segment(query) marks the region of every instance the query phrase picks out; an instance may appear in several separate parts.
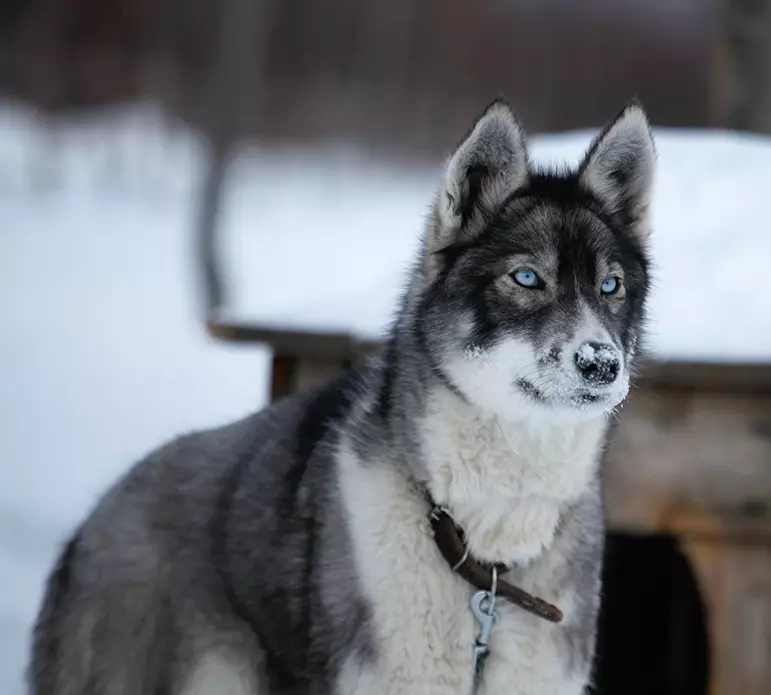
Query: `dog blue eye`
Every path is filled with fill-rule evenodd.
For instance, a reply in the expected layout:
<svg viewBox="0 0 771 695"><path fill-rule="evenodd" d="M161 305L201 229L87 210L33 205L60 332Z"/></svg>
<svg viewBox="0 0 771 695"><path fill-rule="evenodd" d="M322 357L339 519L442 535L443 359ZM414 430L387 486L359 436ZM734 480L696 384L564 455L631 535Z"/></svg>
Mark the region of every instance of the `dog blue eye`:
<svg viewBox="0 0 771 695"><path fill-rule="evenodd" d="M518 284L526 288L535 288L542 282L535 271L529 268L521 268L514 272L513 277Z"/></svg>
<svg viewBox="0 0 771 695"><path fill-rule="evenodd" d="M603 282L600 289L601 289L602 294L609 295L615 294L618 290L620 286L620 282L618 278L613 276L608 276Z"/></svg>

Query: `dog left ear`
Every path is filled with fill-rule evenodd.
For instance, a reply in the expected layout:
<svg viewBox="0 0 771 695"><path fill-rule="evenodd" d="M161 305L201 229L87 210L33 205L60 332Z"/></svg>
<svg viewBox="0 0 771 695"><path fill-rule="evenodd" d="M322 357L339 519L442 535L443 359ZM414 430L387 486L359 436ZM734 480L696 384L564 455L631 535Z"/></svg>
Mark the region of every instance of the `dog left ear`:
<svg viewBox="0 0 771 695"><path fill-rule="evenodd" d="M611 216L616 218L623 227L635 235L643 242L650 234L648 215L653 188L656 156L654 143L646 115L641 105L633 101L607 126L592 144L579 169L579 183L602 204Z"/></svg>
<svg viewBox="0 0 771 695"><path fill-rule="evenodd" d="M435 220L429 237L430 251L435 252L469 240L482 230L500 204L518 188L526 183L528 175L528 158L525 136L508 103L499 99L488 106L450 158L445 169L444 178L435 209Z"/></svg>

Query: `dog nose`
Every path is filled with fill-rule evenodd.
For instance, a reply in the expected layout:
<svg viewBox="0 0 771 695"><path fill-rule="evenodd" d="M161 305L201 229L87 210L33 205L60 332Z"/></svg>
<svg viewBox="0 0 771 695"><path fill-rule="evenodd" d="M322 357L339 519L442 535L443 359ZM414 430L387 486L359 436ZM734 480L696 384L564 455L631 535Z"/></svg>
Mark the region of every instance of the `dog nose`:
<svg viewBox="0 0 771 695"><path fill-rule="evenodd" d="M584 342L575 354L574 358L576 366L584 379L593 385L605 386L614 382L620 372L620 362L617 351L612 345L594 342Z"/></svg>

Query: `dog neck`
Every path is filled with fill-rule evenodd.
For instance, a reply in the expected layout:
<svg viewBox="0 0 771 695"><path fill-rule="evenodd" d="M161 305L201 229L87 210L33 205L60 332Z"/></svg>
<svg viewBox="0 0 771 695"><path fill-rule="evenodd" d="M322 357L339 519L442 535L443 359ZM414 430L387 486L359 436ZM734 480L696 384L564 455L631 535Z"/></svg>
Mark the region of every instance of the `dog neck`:
<svg viewBox="0 0 771 695"><path fill-rule="evenodd" d="M578 421L550 421L546 418L530 418L509 422L482 413L445 389L436 388L429 395L426 410L418 428L426 484L433 499L448 509L465 532L470 550L480 561L510 565L527 564L551 545L563 509L589 490L597 478L599 461L607 426L606 418Z"/></svg>

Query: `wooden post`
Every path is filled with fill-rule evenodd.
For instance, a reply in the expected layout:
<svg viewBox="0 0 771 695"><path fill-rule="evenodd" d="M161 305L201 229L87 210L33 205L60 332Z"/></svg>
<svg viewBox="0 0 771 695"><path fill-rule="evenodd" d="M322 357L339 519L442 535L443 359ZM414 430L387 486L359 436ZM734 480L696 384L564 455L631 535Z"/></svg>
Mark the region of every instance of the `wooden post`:
<svg viewBox="0 0 771 695"><path fill-rule="evenodd" d="M291 394L308 390L324 385L344 371L350 364L346 359L308 359L289 354L279 353L274 353L272 365L271 380L271 400L275 400Z"/></svg>
<svg viewBox="0 0 771 695"><path fill-rule="evenodd" d="M223 183L229 158L242 133L249 130L247 125L249 117L255 118L254 109L261 95L264 80L262 55L267 14L267 0L225 0L222 4L219 32L213 64L209 66L209 77L205 98L210 99L208 131L209 157L202 184L196 220L196 255L201 276L203 311L208 320L215 317L227 302L226 288L218 266L215 245L215 233L219 217Z"/></svg>

